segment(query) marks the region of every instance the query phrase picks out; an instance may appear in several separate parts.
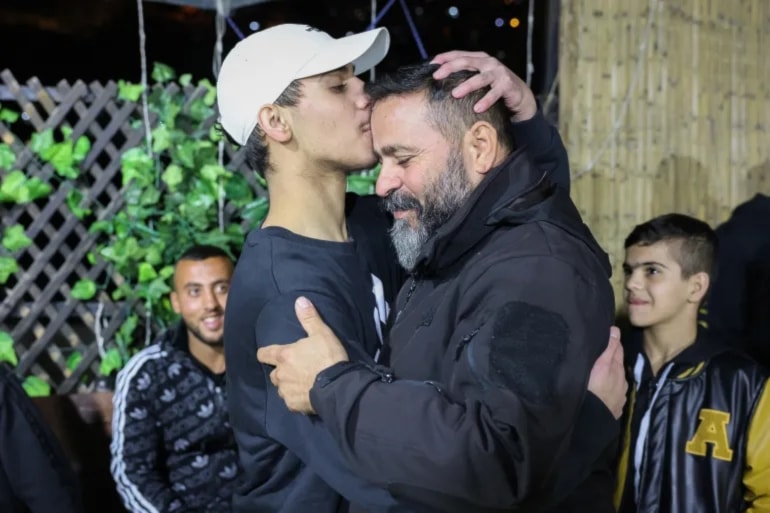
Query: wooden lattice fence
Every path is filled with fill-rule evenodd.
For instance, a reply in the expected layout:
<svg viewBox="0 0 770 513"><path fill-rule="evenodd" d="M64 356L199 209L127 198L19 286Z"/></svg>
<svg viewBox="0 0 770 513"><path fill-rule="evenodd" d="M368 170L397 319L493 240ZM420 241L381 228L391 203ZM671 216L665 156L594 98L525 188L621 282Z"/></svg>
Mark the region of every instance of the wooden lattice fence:
<svg viewBox="0 0 770 513"><path fill-rule="evenodd" d="M80 301L72 297L71 289L78 280L89 279L100 284L119 285L124 279L112 271L104 260L89 254L95 247L97 235L88 232L88 225L72 214L66 203L69 186L65 183L46 198L22 205L0 203L2 229L20 223L34 244L13 254L21 270L6 282L0 295L0 329L12 334L19 360L17 371L20 376L32 374L44 377L59 394L76 391L83 382L91 382L98 373L101 340L109 343L128 314L141 306L114 302L107 293L101 292L91 301ZM105 84L61 81L56 87L44 87L35 77L20 85L9 70L0 73L0 99L2 105L20 112L26 123L15 123L12 128L0 120L0 139L14 150L16 161L12 168L23 170L27 177L38 177L46 183L54 172L52 166L39 160L28 145L29 135L51 128L71 127L73 140L85 134L92 142L90 150L81 165L81 174L78 179L85 192L82 206L93 211L89 223L114 215L123 205L120 175L122 153L144 143L141 103L118 99L118 85L110 81ZM223 164L229 169L242 172L258 192L262 194L253 174L246 167L242 153L226 144ZM188 104L207 92L194 86L182 87ZM67 369L66 358L76 349L83 354L82 361L73 369ZM178 92L180 85L172 83L165 86L169 91ZM8 174L9 169L0 169L0 179ZM206 123L213 125L216 119L213 115ZM226 215L232 214L233 208L225 208Z"/></svg>

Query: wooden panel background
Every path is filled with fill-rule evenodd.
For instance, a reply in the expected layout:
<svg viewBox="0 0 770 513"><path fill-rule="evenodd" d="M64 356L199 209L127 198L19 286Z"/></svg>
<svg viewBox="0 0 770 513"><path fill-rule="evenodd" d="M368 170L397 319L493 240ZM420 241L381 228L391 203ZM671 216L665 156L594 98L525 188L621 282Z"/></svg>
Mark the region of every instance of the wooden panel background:
<svg viewBox="0 0 770 513"><path fill-rule="evenodd" d="M770 193L770 0L561 0L559 125L570 155L574 182L573 196L600 243L613 256L615 292L621 292L622 243L633 226L654 216L675 211L700 217L715 226L726 219L735 206L760 192Z"/></svg>

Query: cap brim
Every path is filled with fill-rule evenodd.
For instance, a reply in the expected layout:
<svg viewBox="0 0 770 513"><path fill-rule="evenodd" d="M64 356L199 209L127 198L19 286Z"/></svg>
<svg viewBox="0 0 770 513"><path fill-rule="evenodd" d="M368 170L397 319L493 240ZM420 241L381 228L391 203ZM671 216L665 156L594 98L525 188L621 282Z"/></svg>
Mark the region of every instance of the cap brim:
<svg viewBox="0 0 770 513"><path fill-rule="evenodd" d="M364 72L381 62L388 52L390 39L387 29L383 28L377 28L369 31L332 40L321 48L317 54L299 71L297 78L304 78L335 70L352 63L356 75Z"/></svg>

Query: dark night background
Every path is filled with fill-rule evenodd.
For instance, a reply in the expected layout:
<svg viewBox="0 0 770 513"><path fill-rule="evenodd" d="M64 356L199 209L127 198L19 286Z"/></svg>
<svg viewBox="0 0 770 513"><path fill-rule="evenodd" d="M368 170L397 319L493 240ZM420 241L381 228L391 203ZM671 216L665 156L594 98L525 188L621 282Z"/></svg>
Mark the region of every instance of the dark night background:
<svg viewBox="0 0 770 513"><path fill-rule="evenodd" d="M60 80L104 81L122 79L139 82L140 68L137 3L133 0L0 0L0 70L8 68L22 84L35 75L46 85L54 85ZM497 57L523 78L525 78L528 0L406 0L428 56L451 49L483 50ZM213 77L212 66L215 37L215 11L146 0L143 4L149 69L156 60L169 65L179 73L192 73L195 79ZM349 31L362 31L371 20L371 0L280 0L264 2L232 10L230 18L245 35L257 24L261 28L284 22L310 23L338 37ZM534 0L535 4L533 59L535 68L532 85L536 93L546 92L556 72L556 58L558 0ZM422 60L400 4L397 0L378 25L389 27L392 38L390 54L377 69L384 70ZM239 37L227 26L224 39L225 54L237 41ZM518 18L520 25L514 29L510 26L511 18ZM378 12L386 5L387 0L377 0ZM192 0L200 5L204 0ZM214 0L204 1L213 6Z"/></svg>

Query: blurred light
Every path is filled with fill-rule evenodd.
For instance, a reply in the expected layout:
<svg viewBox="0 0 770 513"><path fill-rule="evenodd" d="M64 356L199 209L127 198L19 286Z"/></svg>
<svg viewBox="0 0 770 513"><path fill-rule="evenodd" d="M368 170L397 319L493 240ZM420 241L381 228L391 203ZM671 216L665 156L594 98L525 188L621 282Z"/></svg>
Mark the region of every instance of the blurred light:
<svg viewBox="0 0 770 513"><path fill-rule="evenodd" d="M459 15L459 9L455 6L451 6L447 11L450 17L455 18L457 18Z"/></svg>
<svg viewBox="0 0 770 513"><path fill-rule="evenodd" d="M515 28L519 27L520 25L520 21L518 18L514 17L515 18L511 18L509 22L510 27Z"/></svg>
<svg viewBox="0 0 770 513"><path fill-rule="evenodd" d="M502 27L504 24L504 20L501 18L496 18L494 22L495 26L498 27Z"/></svg>
<svg viewBox="0 0 770 513"><path fill-rule="evenodd" d="M251 21L249 24L249 26L250 30L254 31L258 31L260 28L260 23L256 21Z"/></svg>

